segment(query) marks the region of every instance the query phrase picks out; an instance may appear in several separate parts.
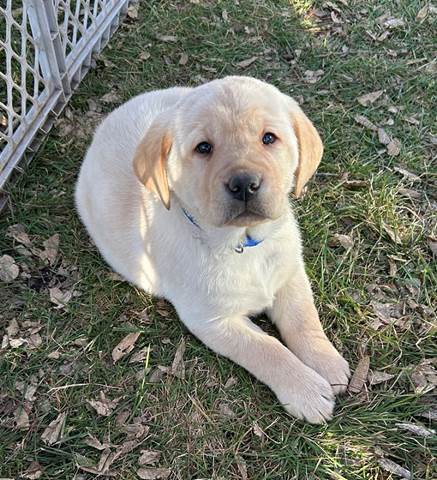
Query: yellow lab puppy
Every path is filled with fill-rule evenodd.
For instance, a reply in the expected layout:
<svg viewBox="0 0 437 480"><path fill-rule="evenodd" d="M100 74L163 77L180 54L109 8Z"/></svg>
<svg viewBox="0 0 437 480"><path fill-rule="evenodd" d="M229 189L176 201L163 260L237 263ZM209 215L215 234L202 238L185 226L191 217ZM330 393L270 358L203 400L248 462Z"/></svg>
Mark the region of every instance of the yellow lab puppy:
<svg viewBox="0 0 437 480"><path fill-rule="evenodd" d="M164 297L172 302L186 327L210 348L238 363L271 388L289 413L315 424L330 418L334 407L334 394L345 390L349 375L348 365L323 332L304 267L299 230L287 198L291 190L298 197L321 160L323 147L317 131L294 100L264 82L249 77L227 77L193 88L174 88L139 95L110 114L98 129L81 169L76 191L77 209L92 238L111 267L131 282L153 295ZM249 316L263 311L267 313L280 332L285 345L253 324Z"/></svg>

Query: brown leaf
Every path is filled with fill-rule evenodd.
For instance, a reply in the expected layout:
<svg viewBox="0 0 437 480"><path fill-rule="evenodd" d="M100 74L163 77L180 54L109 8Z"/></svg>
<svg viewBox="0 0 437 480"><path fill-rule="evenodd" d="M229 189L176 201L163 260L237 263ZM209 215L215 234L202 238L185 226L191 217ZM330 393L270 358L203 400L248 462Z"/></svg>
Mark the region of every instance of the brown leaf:
<svg viewBox="0 0 437 480"><path fill-rule="evenodd" d="M123 427L123 431L127 434L127 438L129 439L142 440L148 435L150 428L149 426L145 425L138 421L134 422L136 423L125 425Z"/></svg>
<svg viewBox="0 0 437 480"><path fill-rule="evenodd" d="M138 475L140 479L147 480L162 480L166 479L170 476L171 470L167 468L154 468L147 467L137 470L137 475Z"/></svg>
<svg viewBox="0 0 437 480"><path fill-rule="evenodd" d="M433 255L437 255L437 241L430 237L427 238L427 243Z"/></svg>
<svg viewBox="0 0 437 480"><path fill-rule="evenodd" d="M44 250L40 252L38 256L43 260L47 260L50 265L53 265L55 262L58 254L59 244L59 234L55 234L43 242Z"/></svg>
<svg viewBox="0 0 437 480"><path fill-rule="evenodd" d="M18 242L29 248L32 247L32 243L28 235L25 231L25 227L21 224L16 224L9 227L8 227L6 235L13 238L14 239Z"/></svg>
<svg viewBox="0 0 437 480"><path fill-rule="evenodd" d="M130 6L129 5L127 12L128 19L135 20L138 18L138 10L139 6L138 4L134 4Z"/></svg>
<svg viewBox="0 0 437 480"><path fill-rule="evenodd" d="M54 288L49 288L50 301L54 304L57 305L56 309L61 309L65 308L66 304L70 301L73 296L73 291L71 290L61 291L61 289L57 287L52 287Z"/></svg>
<svg viewBox="0 0 437 480"><path fill-rule="evenodd" d="M147 357L148 353L148 348L144 348L139 351L133 354L129 360L129 364L136 363L143 363Z"/></svg>
<svg viewBox="0 0 437 480"><path fill-rule="evenodd" d="M237 66L244 69L247 68L255 62L259 58L256 56L254 56L236 63Z"/></svg>
<svg viewBox="0 0 437 480"><path fill-rule="evenodd" d="M4 282L10 282L14 280L18 277L19 273L19 268L15 261L11 256L7 255L0 256L0 280Z"/></svg>
<svg viewBox="0 0 437 480"><path fill-rule="evenodd" d="M30 402L34 402L36 399L35 393L36 393L38 386L33 384L29 384L26 389L24 396L24 399Z"/></svg>
<svg viewBox="0 0 437 480"><path fill-rule="evenodd" d="M318 82L323 75L324 71L320 69L315 71L310 70L306 70L304 73L304 80L306 83L313 84Z"/></svg>
<svg viewBox="0 0 437 480"><path fill-rule="evenodd" d="M121 101L120 97L117 93L112 91L105 94L100 98L100 101L107 104L119 103Z"/></svg>
<svg viewBox="0 0 437 480"><path fill-rule="evenodd" d="M115 347L112 352L112 357L114 364L119 360L130 353L134 349L134 345L142 332L133 332L125 336Z"/></svg>
<svg viewBox="0 0 437 480"><path fill-rule="evenodd" d="M156 37L159 40L165 42L177 42L177 37L172 35L165 35L157 34Z"/></svg>
<svg viewBox="0 0 437 480"><path fill-rule="evenodd" d="M367 379L370 363L370 357L367 355L361 358L353 374L348 387L348 391L351 393L356 394L360 393Z"/></svg>
<svg viewBox="0 0 437 480"><path fill-rule="evenodd" d="M152 383L158 383L161 381L165 374L167 374L170 369L168 368L170 367L162 366L158 365L151 373L149 377L149 382Z"/></svg>
<svg viewBox="0 0 437 480"><path fill-rule="evenodd" d="M147 51L140 53L140 54L138 58L143 61L144 61L150 58L151 56L152 55L148 52Z"/></svg>
<svg viewBox="0 0 437 480"><path fill-rule="evenodd" d="M260 438L264 438L265 434L264 432L256 422L254 422L252 429L255 435L259 437Z"/></svg>
<svg viewBox="0 0 437 480"><path fill-rule="evenodd" d="M156 463L159 461L161 454L160 452L151 450L141 450L140 452L140 456L138 460L138 464L142 466L144 465L148 465Z"/></svg>
<svg viewBox="0 0 437 480"><path fill-rule="evenodd" d="M179 60L179 65L183 66L187 64L188 60L188 55L186 53L182 53Z"/></svg>
<svg viewBox="0 0 437 480"><path fill-rule="evenodd" d="M411 379L414 385L415 389L415 393L423 394L432 391L437 385L437 372L434 367L432 359L425 359L417 365L414 369L411 374Z"/></svg>
<svg viewBox="0 0 437 480"><path fill-rule="evenodd" d="M181 379L185 379L185 367L183 357L186 347L185 340L183 336L177 348L173 361L170 371L171 374Z"/></svg>
<svg viewBox="0 0 437 480"><path fill-rule="evenodd" d="M373 131L377 131L377 127L369 120L363 115L356 115L354 118L355 121L359 124Z"/></svg>
<svg viewBox="0 0 437 480"><path fill-rule="evenodd" d="M14 413L14 416L16 427L21 430L28 430L30 426L29 418L28 413L24 407L23 406L19 406Z"/></svg>
<svg viewBox="0 0 437 480"><path fill-rule="evenodd" d="M235 412L234 412L228 404L224 402L220 402L218 406L221 415L227 417L231 417L231 418L236 416Z"/></svg>
<svg viewBox="0 0 437 480"><path fill-rule="evenodd" d="M413 173L403 168L399 167L394 167L393 169L394 171L399 173L405 178L412 182L421 181L420 177Z"/></svg>
<svg viewBox="0 0 437 480"><path fill-rule="evenodd" d="M382 227L383 229L394 243L401 245L402 245L402 240L399 236L397 232L396 232L384 222L382 222Z"/></svg>
<svg viewBox="0 0 437 480"><path fill-rule="evenodd" d="M87 438L85 439L84 443L85 443L89 446L98 450L104 450L112 446L111 444L105 443L102 444L97 438L89 434Z"/></svg>
<svg viewBox="0 0 437 480"><path fill-rule="evenodd" d="M385 91L381 90L376 91L372 92L365 94L357 98L358 103L359 103L364 106L367 106L374 103L383 93Z"/></svg>
<svg viewBox="0 0 437 480"><path fill-rule="evenodd" d="M388 472L392 473L401 477L405 480L411 480L411 472L404 468L399 465L393 461L385 458L379 458L378 463L382 469Z"/></svg>
<svg viewBox="0 0 437 480"><path fill-rule="evenodd" d="M424 20L427 16L429 12L429 5L427 4L424 5L418 12L416 16L416 20L420 22Z"/></svg>
<svg viewBox="0 0 437 480"><path fill-rule="evenodd" d="M48 445L52 445L58 442L64 428L66 417L66 413L60 413L55 420L53 420L45 430L41 436L41 440Z"/></svg>
<svg viewBox="0 0 437 480"><path fill-rule="evenodd" d="M405 188L399 188L398 190L399 194L414 200L416 199L420 199L422 196L422 195L419 191L411 189Z"/></svg>
<svg viewBox="0 0 437 480"><path fill-rule="evenodd" d="M17 321L15 318L10 321L9 325L6 329L6 332L10 338L17 335L19 331L19 326Z"/></svg>
<svg viewBox="0 0 437 480"><path fill-rule="evenodd" d="M394 140L393 138L387 146L387 152L389 156L397 156L400 154L401 144L399 140L395 138Z"/></svg>
<svg viewBox="0 0 437 480"><path fill-rule="evenodd" d="M343 248L348 249L352 248L354 245L353 239L348 235L340 234L334 234L333 237L335 245L341 245Z"/></svg>
<svg viewBox="0 0 437 480"><path fill-rule="evenodd" d="M370 385L377 385L387 381L395 377L395 375L386 373L382 371L370 371L368 377Z"/></svg>
<svg viewBox="0 0 437 480"><path fill-rule="evenodd" d="M393 28L397 28L405 26L405 24L404 20L398 18L392 17L391 17L384 21L383 25L388 28L392 29Z"/></svg>
<svg viewBox="0 0 437 480"><path fill-rule="evenodd" d="M98 415L105 416L109 416L115 408L121 398L117 398L112 400L107 399L103 390L100 393L100 400L86 400L87 403L95 409Z"/></svg>
<svg viewBox="0 0 437 480"><path fill-rule="evenodd" d="M382 303L375 301L371 301L370 304L372 307L374 312L380 320L387 324L391 323L394 318L399 318L401 315L400 308L401 308L399 304L391 303Z"/></svg>
<svg viewBox="0 0 437 480"><path fill-rule="evenodd" d="M378 138L380 143L384 145L388 145L391 141L391 139L390 137L383 128L378 128Z"/></svg>
<svg viewBox="0 0 437 480"><path fill-rule="evenodd" d="M231 376L226 382L224 386L225 389L228 389L234 386L238 383L238 381L235 377Z"/></svg>
<svg viewBox="0 0 437 480"><path fill-rule="evenodd" d="M23 477L30 480L35 480L39 479L42 475L43 474L43 470L40 464L36 461L32 461L27 470L22 474L22 478Z"/></svg>
<svg viewBox="0 0 437 480"><path fill-rule="evenodd" d="M408 431L415 435L422 437L427 437L435 435L435 430L426 428L423 426L407 422L403 422L405 423L396 423L396 426L401 429L404 430Z"/></svg>

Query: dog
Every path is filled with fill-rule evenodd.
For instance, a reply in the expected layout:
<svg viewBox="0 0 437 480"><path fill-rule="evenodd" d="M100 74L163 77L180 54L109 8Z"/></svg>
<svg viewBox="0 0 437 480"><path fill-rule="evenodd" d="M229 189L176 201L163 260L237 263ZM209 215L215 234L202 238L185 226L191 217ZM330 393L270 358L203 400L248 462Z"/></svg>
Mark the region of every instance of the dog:
<svg viewBox="0 0 437 480"><path fill-rule="evenodd" d="M319 133L295 101L270 84L250 77L229 76L192 88L178 87L145 93L132 99L111 113L98 128L81 167L75 194L77 210L90 235L109 265L131 283L157 297L164 297L173 304L181 320L191 332L213 351L234 361L271 388L280 402L291 415L312 423L321 423L331 418L335 401L334 395L346 390L350 374L348 364L328 339L321 326L304 266L300 233L289 202L289 193L299 197L321 160L323 148ZM279 331L283 342L266 333L249 318L264 311Z"/></svg>

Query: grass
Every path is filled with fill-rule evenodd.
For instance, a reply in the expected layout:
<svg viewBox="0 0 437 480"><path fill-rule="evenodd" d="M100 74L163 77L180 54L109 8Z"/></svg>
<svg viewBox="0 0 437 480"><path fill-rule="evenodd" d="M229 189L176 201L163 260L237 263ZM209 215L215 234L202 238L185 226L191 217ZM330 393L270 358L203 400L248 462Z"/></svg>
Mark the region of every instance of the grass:
<svg viewBox="0 0 437 480"><path fill-rule="evenodd" d="M40 464L44 479L86 479L95 476L77 468L83 455L97 462L100 453L85 442L89 435L121 445L128 437L117 419L126 411L128 425L141 421L151 428L142 445L116 460L109 470L118 478L135 479L140 449L161 451L160 466L171 468L171 479L377 479L400 478L379 464L382 456L411 471L411 479L435 479L432 461L436 453L435 435L426 438L401 430L396 424L408 422L429 427L431 423L419 414L430 409L432 392L415 392L415 366L435 356L435 267L428 241L435 237L435 179L432 164L436 86L434 55L436 25L431 14L421 21L415 19L425 1L335 1L340 13L311 1L159 1L141 2L138 17L123 24L79 88L69 106L70 112L50 134L32 164L11 189L10 209L0 217L1 232L17 222L24 225L35 247L57 232L60 236L59 256L53 265L25 253L11 237L0 234L0 253L12 256L25 274L0 286L0 325L5 328L16 318L23 337L26 321L40 324L41 345L31 350L27 344L0 352L0 478L21 478L33 460ZM114 278L88 238L75 213L73 203L73 185L96 120L122 102L143 91L175 85L197 85L203 81L234 73L250 75L269 81L291 95L304 100L303 107L321 131L326 149L324 160L304 200L294 205L303 233L306 260L320 313L329 336L354 367L365 353L371 357L371 370L393 374L394 378L378 385L367 384L361 394L339 398L333 422L315 427L288 417L276 402L273 394L239 367L211 352L187 332L171 308ZM131 331L141 331L135 350L150 347L148 363L129 364L129 356L113 365L110 351ZM186 342L184 379L169 375L157 383L150 383L149 370L171 365L182 336ZM354 122L355 115L363 115L402 143L399 156L389 156L375 133ZM59 442L47 446L40 436L59 413L67 413L65 427ZM97 398L101 390L111 399L121 397L111 415L102 418L85 400ZM78 292L62 310L50 302L48 288L56 286ZM376 329L377 303L401 310ZM363 107L356 98L379 89L385 92L375 103ZM13 416L21 406L28 411L29 425L20 431ZM37 385L36 400L26 400L18 382ZM348 250L333 243L334 234L348 235L355 243ZM405 22L389 30L380 17L386 13ZM306 71L324 70L316 84L306 82ZM245 70L237 63L255 55L259 58ZM395 169L402 168L420 177L415 181ZM159 41L159 35L174 35L177 41ZM372 40L387 30L391 33L384 41ZM105 103L100 100L109 91L117 95ZM179 64L182 53L189 55L186 65Z"/></svg>

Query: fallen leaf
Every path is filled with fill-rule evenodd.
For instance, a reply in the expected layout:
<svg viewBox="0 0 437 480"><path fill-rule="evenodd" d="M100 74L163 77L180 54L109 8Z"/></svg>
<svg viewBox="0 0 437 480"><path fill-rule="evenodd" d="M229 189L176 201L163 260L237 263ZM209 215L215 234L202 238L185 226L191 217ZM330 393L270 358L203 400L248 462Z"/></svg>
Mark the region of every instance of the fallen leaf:
<svg viewBox="0 0 437 480"><path fill-rule="evenodd" d="M411 189L405 188L399 188L398 190L399 194L403 195L410 198L411 199L419 199L423 196L422 195L419 191Z"/></svg>
<svg viewBox="0 0 437 480"><path fill-rule="evenodd" d="M393 461L385 458L379 458L378 463L382 469L386 471L397 475L401 477L405 480L411 480L411 472L404 468L399 465Z"/></svg>
<svg viewBox="0 0 437 480"><path fill-rule="evenodd" d="M388 28L392 29L393 28L397 28L405 26L405 24L404 20L398 18L392 17L391 17L384 21L383 25Z"/></svg>
<svg viewBox="0 0 437 480"><path fill-rule="evenodd" d="M399 167L394 167L393 170L398 173L399 173L405 178L412 182L421 181L420 177L413 173L403 168Z"/></svg>
<svg viewBox="0 0 437 480"><path fill-rule="evenodd" d="M236 415L235 413L227 403L223 402L222 402L218 404L219 410L222 416L229 417L235 417Z"/></svg>
<svg viewBox="0 0 437 480"><path fill-rule="evenodd" d="M247 466L245 461L244 460L244 459L239 456L237 456L236 459L237 463L237 467L239 471L239 478L242 480L248 480Z"/></svg>
<svg viewBox="0 0 437 480"><path fill-rule="evenodd" d="M375 301L371 301L370 304L372 307L373 311L376 315L383 323L388 324L392 322L394 318L399 318L401 315L401 305L394 303L383 303Z"/></svg>
<svg viewBox="0 0 437 480"><path fill-rule="evenodd" d="M35 480L39 479L42 475L43 474L43 470L40 464L36 461L32 461L27 470L22 474L22 478L23 477L30 480Z"/></svg>
<svg viewBox="0 0 437 480"><path fill-rule="evenodd" d="M332 238L336 241L334 243L337 245L341 245L343 248L348 249L352 248L354 245L353 239L348 235L340 234L334 234Z"/></svg>
<svg viewBox="0 0 437 480"><path fill-rule="evenodd" d="M401 144L399 140L397 139L392 139L388 145L387 146L387 152L389 156L398 156L400 153L401 148Z"/></svg>
<svg viewBox="0 0 437 480"><path fill-rule="evenodd" d="M425 359L416 366L413 370L411 374L411 379L415 388L414 389L415 393L423 394L432 391L437 385L437 372L434 367L432 359Z"/></svg>
<svg viewBox="0 0 437 480"><path fill-rule="evenodd" d="M437 241L430 237L427 238L427 243L433 255L437 255Z"/></svg>
<svg viewBox="0 0 437 480"><path fill-rule="evenodd" d="M28 414L26 410L23 406L19 406L14 413L14 416L16 427L21 430L28 430L30 426L29 418Z"/></svg>
<svg viewBox="0 0 437 480"><path fill-rule="evenodd" d="M39 257L43 260L47 260L50 265L53 265L55 262L58 254L59 244L59 234L55 234L43 242L44 250L39 253Z"/></svg>
<svg viewBox="0 0 437 480"><path fill-rule="evenodd" d="M429 12L429 5L427 4L424 5L418 12L416 16L416 20L419 21L423 21L427 16Z"/></svg>
<svg viewBox="0 0 437 480"><path fill-rule="evenodd" d="M10 338L11 337L16 336L19 331L19 326L17 321L15 318L11 320L8 326L7 328L6 326L6 332Z"/></svg>
<svg viewBox="0 0 437 480"><path fill-rule="evenodd" d="M52 445L58 442L64 428L65 424L66 417L66 413L62 413L57 416L57 418L51 422L47 428L46 428L41 436L41 440L48 445Z"/></svg>
<svg viewBox="0 0 437 480"><path fill-rule="evenodd" d="M363 115L356 115L354 118L355 121L359 124L373 131L377 131L377 127L369 120Z"/></svg>
<svg viewBox="0 0 437 480"><path fill-rule="evenodd" d="M183 357L186 347L185 341L184 337L182 337L175 354L170 371L170 373L178 378L183 379L185 378L185 367Z"/></svg>
<svg viewBox="0 0 437 480"><path fill-rule="evenodd" d="M130 353L134 348L135 343L140 336L141 332L133 332L125 336L116 346L112 351L112 357L114 364L119 360Z"/></svg>
<svg viewBox="0 0 437 480"><path fill-rule="evenodd" d="M60 288L56 287L54 287L49 289L50 300L53 304L57 305L56 309L61 309L65 307L68 302L70 301L73 296L73 291L69 290L62 292Z"/></svg>
<svg viewBox="0 0 437 480"><path fill-rule="evenodd" d="M177 42L177 37L172 35L165 35L157 34L156 37L159 40L165 42Z"/></svg>
<svg viewBox="0 0 437 480"><path fill-rule="evenodd" d="M407 422L403 422L405 423L396 423L397 427L403 430L409 431L415 435L422 437L427 437L435 435L436 431L432 429L426 428L423 426Z"/></svg>
<svg viewBox="0 0 437 480"><path fill-rule="evenodd" d="M142 52L139 56L138 58L143 61L144 61L150 58L151 56L151 54L150 53L146 51L147 52Z"/></svg>
<svg viewBox="0 0 437 480"><path fill-rule="evenodd" d="M120 97L117 93L113 92L109 92L105 94L100 98L100 101L107 104L118 103L120 102Z"/></svg>
<svg viewBox="0 0 437 480"><path fill-rule="evenodd" d="M359 361L357 366L353 374L348 387L348 391L351 393L356 394L360 393L362 389L366 382L368 374L370 363L370 357L367 355L362 357Z"/></svg>
<svg viewBox="0 0 437 480"><path fill-rule="evenodd" d="M103 443L103 444L95 437L89 434L87 438L85 439L84 443L91 447L101 451L113 446L113 445L107 443Z"/></svg>
<svg viewBox="0 0 437 480"><path fill-rule="evenodd" d="M238 383L238 381L235 377L231 376L226 382L224 386L225 389L228 389L234 386Z"/></svg>
<svg viewBox="0 0 437 480"><path fill-rule="evenodd" d="M391 141L391 139L389 135L387 134L383 128L378 128L377 133L378 131L378 139L380 143L384 145L388 145Z"/></svg>
<svg viewBox="0 0 437 480"><path fill-rule="evenodd" d="M127 438L130 440L133 439L138 440L142 440L148 435L150 428L150 427L138 421L135 421L137 422L131 424L125 425L123 427L123 431L127 434Z"/></svg>
<svg viewBox="0 0 437 480"><path fill-rule="evenodd" d="M252 428L252 429L255 435L259 437L259 438L263 438L265 435L265 433L263 431L255 421Z"/></svg>
<svg viewBox="0 0 437 480"><path fill-rule="evenodd" d="M127 16L132 20L136 20L138 17L138 9L139 5L138 4L134 4L130 6L129 5L127 12Z"/></svg>
<svg viewBox="0 0 437 480"><path fill-rule="evenodd" d="M381 90L376 91L366 94L362 95L357 98L358 103L359 103L364 106L367 106L374 103L383 93L385 91Z"/></svg>
<svg viewBox="0 0 437 480"><path fill-rule="evenodd" d="M26 389L24 396L24 399L30 402L34 402L36 399L35 393L36 393L38 387L37 385L29 384Z"/></svg>
<svg viewBox="0 0 437 480"><path fill-rule="evenodd" d="M400 237L397 232L396 232L384 222L382 222L382 227L383 229L394 243L401 245L402 245L402 240Z"/></svg>
<svg viewBox="0 0 437 480"><path fill-rule="evenodd" d="M9 343L12 348L18 348L23 345L27 343L27 341L23 338L17 338L15 339L9 339Z"/></svg>
<svg viewBox="0 0 437 480"><path fill-rule="evenodd" d="M166 374L170 371L169 367L158 365L151 373L149 377L149 382L152 383L158 383L161 381L165 374Z"/></svg>
<svg viewBox="0 0 437 480"><path fill-rule="evenodd" d="M315 71L310 70L306 70L304 73L304 80L306 83L313 84L319 81L322 76L323 76L324 72L324 71L320 69Z"/></svg>
<svg viewBox="0 0 437 480"><path fill-rule="evenodd" d="M381 371L370 371L368 377L370 385L377 385L387 381L395 377L395 375L386 373Z"/></svg>
<svg viewBox="0 0 437 480"><path fill-rule="evenodd" d="M171 470L167 468L155 468L145 467L147 468L142 468L138 470L137 471L137 475L138 475L140 479L147 480L157 480L166 479L170 476Z"/></svg>
<svg viewBox="0 0 437 480"><path fill-rule="evenodd" d="M138 460L138 464L142 466L144 465L148 465L153 464L159 461L161 454L160 452L151 450L141 450L140 452L140 456Z"/></svg>
<svg viewBox="0 0 437 480"><path fill-rule="evenodd" d="M18 242L29 248L32 247L32 243L28 235L25 230L25 227L21 224L16 224L9 227L8 227L6 235L13 238L14 239Z"/></svg>
<svg viewBox="0 0 437 480"><path fill-rule="evenodd" d="M187 64L188 60L188 55L186 53L182 53L179 60L179 65L183 66Z"/></svg>
<svg viewBox="0 0 437 480"><path fill-rule="evenodd" d="M7 255L0 256L0 280L4 282L10 282L14 280L18 277L19 273L19 268L15 261L11 256Z"/></svg>
<svg viewBox="0 0 437 480"><path fill-rule="evenodd" d="M103 391L100 391L100 400L86 400L87 403L95 409L98 415L105 416L109 416L115 408L119 402L120 398L118 398L111 400L108 399Z"/></svg>
<svg viewBox="0 0 437 480"><path fill-rule="evenodd" d="M253 64L258 58L257 56L252 56L254 57L251 57L242 61L236 63L237 66L244 69L245 68L246 68Z"/></svg>

